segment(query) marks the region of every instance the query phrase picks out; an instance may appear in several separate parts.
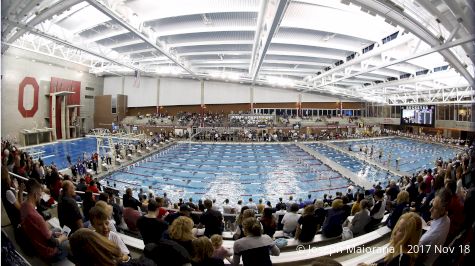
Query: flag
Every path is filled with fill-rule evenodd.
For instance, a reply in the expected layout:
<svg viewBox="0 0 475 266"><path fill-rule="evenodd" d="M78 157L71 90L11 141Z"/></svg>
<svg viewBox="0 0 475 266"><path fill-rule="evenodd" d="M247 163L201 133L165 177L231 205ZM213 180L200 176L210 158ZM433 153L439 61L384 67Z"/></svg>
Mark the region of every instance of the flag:
<svg viewBox="0 0 475 266"><path fill-rule="evenodd" d="M141 87L140 86L140 71L136 70L135 71L134 77L134 82L133 86L137 88Z"/></svg>

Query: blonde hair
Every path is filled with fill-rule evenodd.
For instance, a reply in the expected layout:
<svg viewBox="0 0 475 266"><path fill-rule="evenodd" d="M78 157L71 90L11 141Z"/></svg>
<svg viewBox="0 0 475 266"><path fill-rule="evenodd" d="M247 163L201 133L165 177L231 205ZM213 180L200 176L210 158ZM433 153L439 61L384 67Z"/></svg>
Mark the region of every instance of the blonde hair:
<svg viewBox="0 0 475 266"><path fill-rule="evenodd" d="M81 228L76 231L69 239L70 247L76 261L75 260L76 265L82 266L117 265L120 260L122 255L119 247L105 237L89 229Z"/></svg>
<svg viewBox="0 0 475 266"><path fill-rule="evenodd" d="M254 210L250 209L245 209L243 213L239 215L236 222L238 225L242 225L242 222L247 218L255 217L255 213Z"/></svg>
<svg viewBox="0 0 475 266"><path fill-rule="evenodd" d="M192 259L194 263L195 262L202 262L207 258L208 258L212 257L214 250L214 249L211 242L209 238L205 236L202 236L192 241L192 246L194 255Z"/></svg>
<svg viewBox="0 0 475 266"><path fill-rule="evenodd" d="M111 218L113 214L113 210L112 206L106 203L105 201L100 200L96 202L95 206L103 209L106 213L109 218Z"/></svg>
<svg viewBox="0 0 475 266"><path fill-rule="evenodd" d="M409 212L402 215L399 219L394 228L392 232L391 237L389 245L394 248L394 253L388 253L385 258L385 262L388 262L403 253L409 256L411 259L410 265L414 265L417 254L413 252L409 253L410 247L413 246L418 245L421 236L422 230L422 226L421 217L417 214L413 212ZM395 236L400 229L404 234L401 239L397 241Z"/></svg>
<svg viewBox="0 0 475 266"><path fill-rule="evenodd" d="M335 199L334 201L333 199L332 206L330 206L334 209L339 209L343 207L343 201L340 199Z"/></svg>
<svg viewBox="0 0 475 266"><path fill-rule="evenodd" d="M318 208L323 208L324 204L325 203L321 200L317 200L315 203L315 207Z"/></svg>
<svg viewBox="0 0 475 266"><path fill-rule="evenodd" d="M214 248L218 248L222 245L223 241L223 239L221 235L215 234L213 235L212 235L210 239L212 244Z"/></svg>
<svg viewBox="0 0 475 266"><path fill-rule="evenodd" d="M410 202L409 201L409 193L407 191L403 190L404 191L400 191L397 196L396 201L397 204L406 203Z"/></svg>
<svg viewBox="0 0 475 266"><path fill-rule="evenodd" d="M185 216L181 216L177 218L176 218L170 226L169 229L169 234L172 239L177 240L186 241L196 239L193 235L192 230L194 225L193 220Z"/></svg>

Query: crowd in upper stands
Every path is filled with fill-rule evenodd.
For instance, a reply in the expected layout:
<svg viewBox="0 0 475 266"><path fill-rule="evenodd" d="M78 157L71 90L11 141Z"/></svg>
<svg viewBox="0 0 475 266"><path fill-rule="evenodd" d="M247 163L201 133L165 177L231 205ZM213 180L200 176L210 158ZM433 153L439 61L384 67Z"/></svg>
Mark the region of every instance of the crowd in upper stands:
<svg viewBox="0 0 475 266"><path fill-rule="evenodd" d="M382 225L392 229L389 245L394 247L394 252L388 253L381 265L442 265L461 259L469 260L474 255L462 253L466 247L470 248L475 218L473 211L475 204L475 185L473 179L475 168L475 148L471 146L450 160L437 160L433 168L425 169L411 177L402 177L398 180L391 180L386 188L376 183L372 188L360 189L349 188L346 194L325 195L323 199L317 199L309 195L307 199L294 200L291 195L287 201L281 198L275 203L252 198L234 203L227 201L221 204L209 199L195 203L192 199L172 203L165 193L162 197L154 194L153 190L143 191L135 198L130 188L124 193L121 205L112 188L106 191L90 174L77 171L74 176L62 174L53 166L46 166L40 161L36 162L26 153L21 151L5 140L2 144L2 202L13 226L22 248L33 252L47 262L59 261L67 257L78 265L182 265L188 263L195 265L223 265L226 259L234 265L271 265L270 255L278 256L283 245L277 238L294 238L302 243L312 242L317 233L327 238L340 237L346 239L372 231ZM142 257L131 259L130 252L118 233L125 233L142 238L145 246ZM70 230L50 230L47 223L49 206L57 203L59 225ZM223 246L223 233L230 229L234 242L232 252ZM458 245L455 252L441 254L435 247L450 246ZM414 244L432 248L414 250ZM26 182L10 173L29 178ZM27 194L26 201L23 196L25 190Z"/></svg>

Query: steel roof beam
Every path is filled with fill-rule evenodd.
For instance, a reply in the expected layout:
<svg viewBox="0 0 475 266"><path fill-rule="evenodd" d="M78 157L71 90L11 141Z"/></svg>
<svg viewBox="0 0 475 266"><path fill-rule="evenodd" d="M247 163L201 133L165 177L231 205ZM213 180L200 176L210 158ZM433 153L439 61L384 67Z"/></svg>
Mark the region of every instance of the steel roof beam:
<svg viewBox="0 0 475 266"><path fill-rule="evenodd" d="M290 2L289 0L276 0L272 1L261 1L261 8L258 16L257 29L255 33L251 59L249 69L249 74L253 83L255 82L259 71L271 42L274 35L277 31L281 21Z"/></svg>
<svg viewBox="0 0 475 266"><path fill-rule="evenodd" d="M430 30L419 22L396 7L390 4L391 1L356 0L355 0L348 0L357 5L365 8L395 22L396 24L400 25L427 43L432 46L436 46L440 45L440 39L429 31ZM440 50L440 54L445 58L450 65L465 78L470 85L474 85L475 81L471 73L469 73L464 64L460 62L454 53L448 49Z"/></svg>
<svg viewBox="0 0 475 266"><path fill-rule="evenodd" d="M108 57L94 51L77 46L69 42L48 34L36 29L20 23L17 23L16 26L21 28L26 31L30 32L30 33L60 44L73 48L103 59L125 67L134 70L142 70L134 66L124 63ZM7 23L13 23L8 21L7 21Z"/></svg>
<svg viewBox="0 0 475 266"><path fill-rule="evenodd" d="M342 64L331 69L315 77L310 80L312 82L316 80L324 78L328 76L339 71L343 71L347 68L354 65L358 64L365 60L367 60L375 56L379 55L388 50L398 47L407 43L413 40L413 37L406 35L402 35L394 40L381 46L377 47L370 51Z"/></svg>
<svg viewBox="0 0 475 266"><path fill-rule="evenodd" d="M30 27L33 27L57 14L59 14L63 12L72 6L73 6L83 1L81 0L64 0L51 6L39 12L39 14L32 18L26 25ZM21 29L16 32L13 36L6 40L7 43L12 43L16 41L21 36L26 33L26 29ZM7 50L2 48L2 54Z"/></svg>
<svg viewBox="0 0 475 266"><path fill-rule="evenodd" d="M141 32L136 29L117 14L113 11L96 0L86 0L89 4L97 9L102 12L116 22L121 26L126 29L151 46L156 50L171 60L176 64L192 75L195 78L202 79L196 75L190 68L186 66L181 62L173 55L166 51L162 48L156 45L156 40L152 41Z"/></svg>
<svg viewBox="0 0 475 266"><path fill-rule="evenodd" d="M406 57L401 59L390 61L386 63L352 74L346 76L342 78L336 79L314 87L314 88L318 88L349 78L353 77L376 70L411 60L417 58L436 52L439 52L455 46L461 45L461 44L475 40L475 35L470 35L458 40L440 45L431 48L425 51L420 52Z"/></svg>

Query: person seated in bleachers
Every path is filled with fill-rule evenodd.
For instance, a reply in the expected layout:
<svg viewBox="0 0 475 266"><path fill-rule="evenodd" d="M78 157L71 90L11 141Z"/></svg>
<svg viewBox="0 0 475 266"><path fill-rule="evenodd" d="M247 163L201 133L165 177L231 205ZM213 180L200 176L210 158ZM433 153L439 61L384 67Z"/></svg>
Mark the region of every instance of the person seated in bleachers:
<svg viewBox="0 0 475 266"><path fill-rule="evenodd" d="M375 203L373 207L371 208L370 213L372 219L371 220L368 224L365 229L368 232L374 230L374 229L382 220L384 216L386 205L386 200L384 197L384 191L382 190L377 190L374 195Z"/></svg>
<svg viewBox="0 0 475 266"><path fill-rule="evenodd" d="M389 216L387 226L392 229L393 229L401 215L406 212L409 211L409 193L406 191L400 191L396 199L396 205Z"/></svg>
<svg viewBox="0 0 475 266"><path fill-rule="evenodd" d="M13 227L16 231L18 225L19 225L21 220L20 213L21 204L23 203L23 192L25 188L24 183L19 184L17 188L16 187L19 182L13 182L6 166L2 166L1 171L1 182L2 196L1 194L2 203ZM19 189L16 192L15 189Z"/></svg>
<svg viewBox="0 0 475 266"><path fill-rule="evenodd" d="M78 229L83 227L83 218L77 203L75 199L76 194L74 189L76 189L71 181L63 181L62 192L61 196L59 200L58 207L57 211L59 220L62 227L66 225L70 228L72 233Z"/></svg>
<svg viewBox="0 0 475 266"><path fill-rule="evenodd" d="M213 253L212 257L217 258L221 260L223 260L225 259L231 263L232 263L230 256L231 257L232 256L232 252L226 248L222 246L223 242L223 239L221 235L214 234L210 239L214 250Z"/></svg>
<svg viewBox="0 0 475 266"><path fill-rule="evenodd" d="M266 234L272 238L273 238L277 228L277 221L275 217L272 212L272 208L265 208L262 215L259 220L261 223L263 227L263 233Z"/></svg>
<svg viewBox="0 0 475 266"><path fill-rule="evenodd" d="M296 203L295 202L293 199L293 196L289 196L289 200L286 204L286 211L289 212L291 208L292 204Z"/></svg>
<svg viewBox="0 0 475 266"><path fill-rule="evenodd" d="M254 203L252 198L249 198L248 203L246 206L250 209L254 210L257 214L257 205Z"/></svg>
<svg viewBox="0 0 475 266"><path fill-rule="evenodd" d="M363 232L365 227L371 220L370 213L368 209L369 205L367 200L362 200L360 203L360 211L355 214L349 225L350 230L352 231L353 235L357 235Z"/></svg>
<svg viewBox="0 0 475 266"><path fill-rule="evenodd" d="M402 215L396 224L392 232L387 251L394 251L388 253L382 262L376 265L389 266L406 265L411 266L415 265L418 254L416 249L413 247L417 246L421 237L422 229L422 219L417 213L409 212ZM358 264L358 266L365 266L368 264Z"/></svg>
<svg viewBox="0 0 475 266"><path fill-rule="evenodd" d="M168 215L165 218L165 220L170 226L176 218L183 216L187 217L191 217L191 212L192 210L186 204L182 204L179 208L179 212L172 213Z"/></svg>
<svg viewBox="0 0 475 266"><path fill-rule="evenodd" d="M123 218L125 223L126 223L128 230L132 231L133 232L138 233L137 223L138 219L142 216L142 213L136 209L134 209L130 207L125 207L123 210Z"/></svg>
<svg viewBox="0 0 475 266"><path fill-rule="evenodd" d="M249 266L256 265L265 266L272 265L269 255L278 256L280 252L279 248L275 245L273 240L267 235L262 235L262 230L260 222L256 218L253 217L247 218L243 221L243 226L245 237L234 242L233 249L234 253L232 265L240 265L241 256L243 261L243 266Z"/></svg>
<svg viewBox="0 0 475 266"><path fill-rule="evenodd" d="M346 212L342 209L343 203L342 199L337 199L332 202L332 207L329 211L328 209L327 215L322 227L322 234L326 237L335 237L341 235L342 231L342 225L346 218L345 213Z"/></svg>
<svg viewBox="0 0 475 266"><path fill-rule="evenodd" d="M397 185L395 180L390 180L390 182L388 188L386 189L386 193L388 201L395 201L398 194L400 190L398 186Z"/></svg>
<svg viewBox="0 0 475 266"><path fill-rule="evenodd" d="M188 202L184 204L187 204L190 208L191 209L195 211L199 209L198 208L193 202L193 199L190 197Z"/></svg>
<svg viewBox="0 0 475 266"><path fill-rule="evenodd" d="M31 246L31 247L39 257L50 263L60 261L67 257L68 253L68 237L65 235L57 231L51 231L48 225L43 218L37 211L36 208L41 199L42 187L40 183L33 179L29 179L26 185L26 190L28 194L28 198L21 206L20 212L21 216L21 228L22 232Z"/></svg>
<svg viewBox="0 0 475 266"><path fill-rule="evenodd" d="M183 247L187 250L189 254L193 254L192 242L195 238L193 230L194 224L192 219L188 217L184 216L179 216L181 217L176 218L165 233L163 234L164 239L172 240Z"/></svg>
<svg viewBox="0 0 475 266"><path fill-rule="evenodd" d="M463 227L465 221L464 208L464 203L456 193L456 184L455 180L450 180L446 182L445 188L450 191L451 195L449 204L447 208L448 212L448 216L450 219L450 227L446 242L448 244L458 235Z"/></svg>
<svg viewBox="0 0 475 266"><path fill-rule="evenodd" d="M434 248L424 250L426 253L421 253L418 259L425 265L432 265L439 256L441 252L436 252L434 246L443 246L449 233L450 225L450 219L447 214L448 214L447 208L450 202L451 196L450 191L444 188L443 188L438 191L437 192L433 202L430 211L431 215L430 228L421 238L418 245L429 245Z"/></svg>
<svg viewBox="0 0 475 266"><path fill-rule="evenodd" d="M356 198L356 202L353 203L351 210L351 215L354 215L361 210L360 204L361 200L365 199L364 198L364 194L360 193L358 193Z"/></svg>
<svg viewBox="0 0 475 266"><path fill-rule="evenodd" d="M247 218L255 217L255 213L254 210L249 209L247 206L244 206L241 210L241 212L236 221L237 228L235 234L234 232L233 239L235 240L243 238L245 236L244 233L243 226L242 222Z"/></svg>
<svg viewBox="0 0 475 266"><path fill-rule="evenodd" d="M100 234L91 230L83 228L75 232L71 237L70 244L71 242L71 252L75 254L74 264L78 266L105 265L120 265L124 266L129 265L135 265L150 266L155 265L153 261L145 256L140 256L140 258L132 259L127 262L121 262L121 258L122 256L120 248L115 244Z"/></svg>
<svg viewBox="0 0 475 266"><path fill-rule="evenodd" d="M194 266L224 266L223 260L218 258L213 257L214 248L209 238L205 236L192 240L193 251L192 264Z"/></svg>
<svg viewBox="0 0 475 266"><path fill-rule="evenodd" d="M105 237L119 247L121 252L120 261L129 261L129 253L130 253L128 249L125 245L122 239L115 232L111 231L109 224L109 219L108 214L104 208L96 206L91 209L89 213L91 225L96 232Z"/></svg>
<svg viewBox="0 0 475 266"><path fill-rule="evenodd" d="M297 203L293 203L290 208L290 211L286 213L283 217L281 222L283 225L283 229L284 233L294 237L295 233L295 232L298 225L298 221L300 217L300 214L297 214L298 210L299 210L299 206Z"/></svg>
<svg viewBox="0 0 475 266"><path fill-rule="evenodd" d="M259 199L259 203L257 205L257 212L260 214L262 214L264 210L265 206L263 203L263 200L261 199Z"/></svg>
<svg viewBox="0 0 475 266"><path fill-rule="evenodd" d="M305 207L302 216L298 220L298 225L296 231L295 238L303 242L308 242L312 241L315 236L316 232L318 231L321 226L320 219L314 215L315 211L315 207L313 204Z"/></svg>
<svg viewBox="0 0 475 266"><path fill-rule="evenodd" d="M102 208L106 213L108 218L109 226L110 230L114 232L117 232L115 219L114 221L113 216L113 207L105 202L105 201L100 200L96 202L95 206L98 207Z"/></svg>
<svg viewBox="0 0 475 266"><path fill-rule="evenodd" d="M76 187L77 192L78 191L82 191L85 192L87 190L87 186L84 178L82 177L81 177L79 182Z"/></svg>

